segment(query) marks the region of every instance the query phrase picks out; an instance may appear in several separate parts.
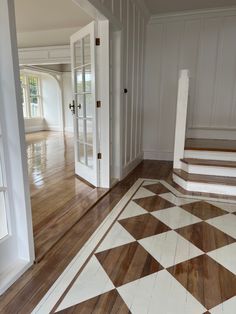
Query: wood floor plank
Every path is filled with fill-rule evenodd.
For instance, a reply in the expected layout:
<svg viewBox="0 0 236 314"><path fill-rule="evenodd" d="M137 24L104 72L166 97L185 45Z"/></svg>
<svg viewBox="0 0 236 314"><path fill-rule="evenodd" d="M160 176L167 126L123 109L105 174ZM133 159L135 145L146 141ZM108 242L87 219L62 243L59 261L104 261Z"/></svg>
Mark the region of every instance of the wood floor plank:
<svg viewBox="0 0 236 314"><path fill-rule="evenodd" d="M235 140L231 140L207 139L198 139L188 138L190 139L186 139L185 148L187 150L198 150L215 151L234 152L236 152L236 142Z"/></svg>

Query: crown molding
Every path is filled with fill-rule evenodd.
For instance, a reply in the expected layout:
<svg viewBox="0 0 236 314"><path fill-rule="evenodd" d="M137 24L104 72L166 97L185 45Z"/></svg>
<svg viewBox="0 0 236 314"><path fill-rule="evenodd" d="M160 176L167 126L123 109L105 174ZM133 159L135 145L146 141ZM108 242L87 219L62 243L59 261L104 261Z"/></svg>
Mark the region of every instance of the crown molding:
<svg viewBox="0 0 236 314"><path fill-rule="evenodd" d="M193 18L215 17L228 16L232 16L236 15L236 6L232 6L230 7L214 8L210 9L198 10L180 11L163 14L152 15L149 21L149 24L153 24L162 22L170 20L185 20Z"/></svg>

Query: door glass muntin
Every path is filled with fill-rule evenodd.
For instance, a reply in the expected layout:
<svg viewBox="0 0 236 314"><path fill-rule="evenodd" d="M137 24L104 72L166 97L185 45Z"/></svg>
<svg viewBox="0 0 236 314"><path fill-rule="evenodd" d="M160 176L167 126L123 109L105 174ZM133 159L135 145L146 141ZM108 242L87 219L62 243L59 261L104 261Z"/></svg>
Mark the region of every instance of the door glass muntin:
<svg viewBox="0 0 236 314"><path fill-rule="evenodd" d="M77 129L78 157L78 161L93 169L93 123L94 121L92 87L91 59L90 40L90 35L88 35L83 38L74 44L75 58L75 66L74 70L75 74L75 100L76 98L75 105L76 105L75 116L77 125L76 128Z"/></svg>

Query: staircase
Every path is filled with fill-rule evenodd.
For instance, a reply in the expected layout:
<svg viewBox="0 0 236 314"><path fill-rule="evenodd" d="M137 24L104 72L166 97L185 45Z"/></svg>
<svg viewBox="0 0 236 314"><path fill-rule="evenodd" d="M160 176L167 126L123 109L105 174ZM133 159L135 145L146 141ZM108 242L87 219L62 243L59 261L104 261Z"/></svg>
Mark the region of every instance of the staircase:
<svg viewBox="0 0 236 314"><path fill-rule="evenodd" d="M211 193L230 195L236 195L236 141L219 140L187 139L185 144L184 153L184 157L180 159L179 168L173 170L173 180L184 189L188 191Z"/></svg>

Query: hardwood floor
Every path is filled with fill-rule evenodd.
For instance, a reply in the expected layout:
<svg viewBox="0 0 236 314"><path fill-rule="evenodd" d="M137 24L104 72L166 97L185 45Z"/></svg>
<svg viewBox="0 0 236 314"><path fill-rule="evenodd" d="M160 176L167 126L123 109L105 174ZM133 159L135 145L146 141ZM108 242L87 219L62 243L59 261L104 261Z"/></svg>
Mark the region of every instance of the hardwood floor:
<svg viewBox="0 0 236 314"><path fill-rule="evenodd" d="M38 132L26 135L28 163L28 169L30 184L33 224L36 256L36 262L40 261L45 255L66 232L105 194L108 191L104 189L96 189L75 177L74 168L74 156L73 137L71 133L65 134L58 132Z"/></svg>
<svg viewBox="0 0 236 314"><path fill-rule="evenodd" d="M0 313L21 313L23 314L30 313L40 300L66 267L88 239L127 191L134 183L139 178L166 179L171 176L172 170L172 162L146 161L140 164L126 179L119 183L81 218L79 222L74 225L54 246L39 263L34 265L15 283L8 290L4 295L0 297Z"/></svg>

